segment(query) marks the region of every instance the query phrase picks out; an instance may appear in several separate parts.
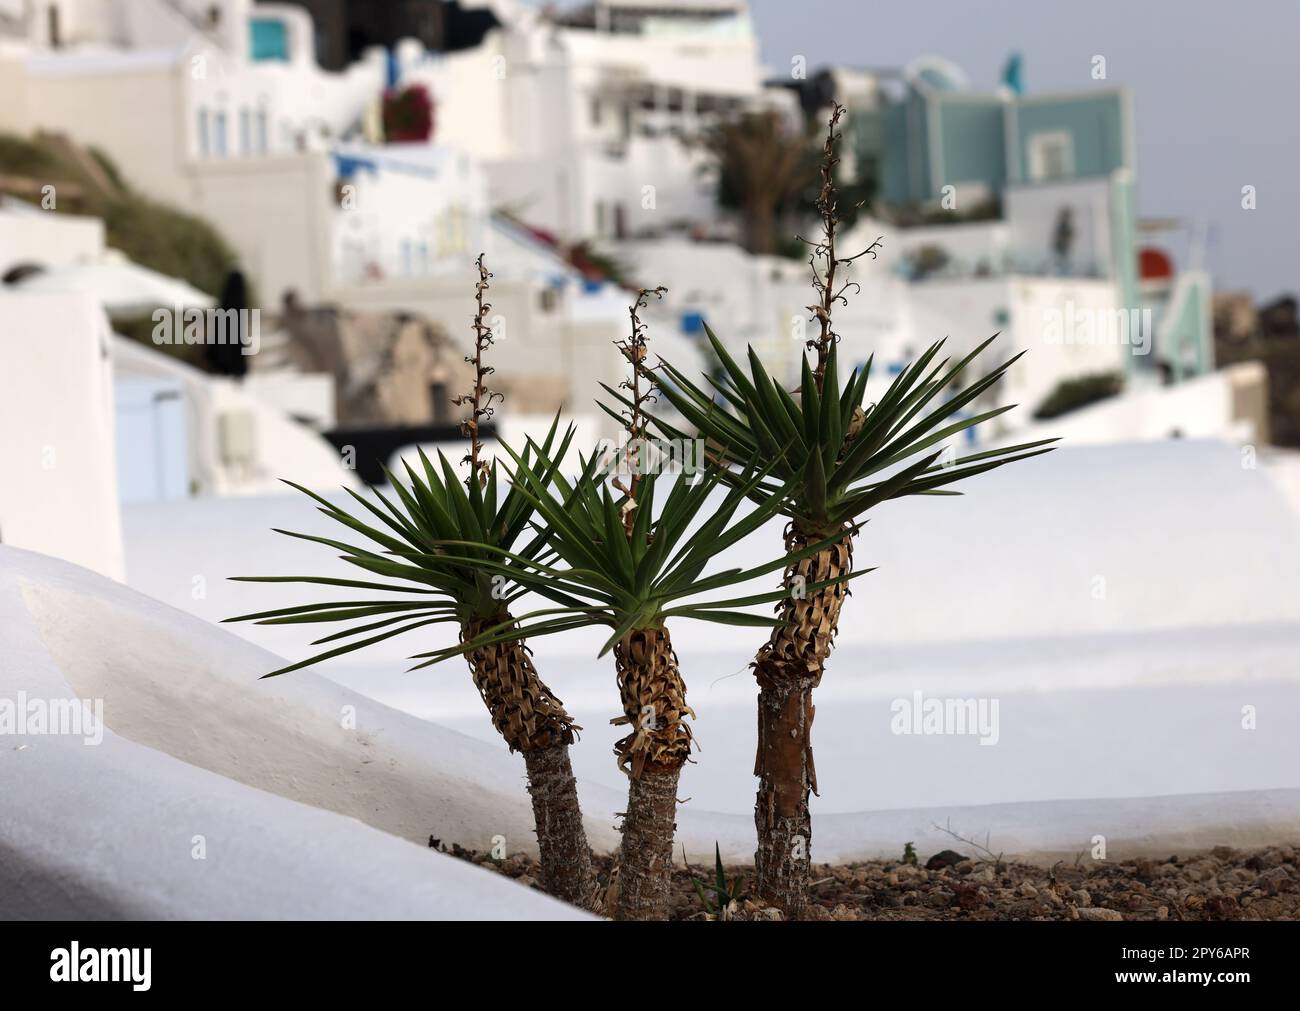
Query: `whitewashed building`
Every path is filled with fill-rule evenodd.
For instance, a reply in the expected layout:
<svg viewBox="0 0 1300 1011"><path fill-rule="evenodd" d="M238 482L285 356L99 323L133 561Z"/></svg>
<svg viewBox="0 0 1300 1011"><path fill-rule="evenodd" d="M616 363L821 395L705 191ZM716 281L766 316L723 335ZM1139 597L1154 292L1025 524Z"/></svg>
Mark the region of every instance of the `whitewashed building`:
<svg viewBox="0 0 1300 1011"><path fill-rule="evenodd" d="M214 495L265 494L282 490L281 476L321 489L358 484L355 476L323 437L293 420L254 387L202 373L156 348L114 335L102 301L89 291L28 291L22 283L0 285L0 340L6 361L0 376L0 542L66 559L117 579L125 578L119 504ZM105 257L103 222L6 201L0 208L0 277L16 269L56 271Z"/></svg>
<svg viewBox="0 0 1300 1011"><path fill-rule="evenodd" d="M699 138L711 125L740 112L779 103L790 108L791 96L766 89L747 0L600 0L589 6L560 16L498 3L506 22L474 49L444 54L425 54L416 46L401 52L402 81L426 83L438 105L439 137L480 157L489 176L491 201L565 240L661 235L709 225L717 219L715 188Z"/></svg>
<svg viewBox="0 0 1300 1011"><path fill-rule="evenodd" d="M295 6L228 0L218 3L141 0L126 10L106 0L55 0L51 12L33 6L0 51L0 88L9 98L0 109L0 129L25 134L51 129L108 152L136 189L210 220L235 248L263 305L275 307L291 291L302 304L336 304L361 311L413 312L428 316L464 342L474 290L473 258L484 251L495 275L492 299L523 353L505 357L497 368L526 401L522 409L552 412L563 403L589 403L589 370L571 364L592 362L588 348L619 333L627 308L583 282L553 249L533 248L515 270L520 244L507 240L497 256L500 230L491 223L488 180L473 145L458 146L457 115L479 103L470 91L439 95L438 143L382 144L377 123L380 100L397 64L378 48L340 74L324 71L314 61L311 17ZM406 62L423 67L406 46ZM401 85L422 81L414 72Z"/></svg>
<svg viewBox="0 0 1300 1011"><path fill-rule="evenodd" d="M997 403L1016 402L1021 408L980 428L981 439L1030 424L1033 414L1065 379L1105 373L1118 374L1149 409L1132 428L1133 438L1192 431L1236 432L1239 412L1224 397L1160 396L1165 385L1203 376L1213 368L1208 275L1194 262L1189 270L1149 269L1162 261L1143 247L1135 205L1136 161L1131 97L1125 89L1106 86L1081 94L1024 96L1007 91L985 95L970 91L960 70L938 58L917 59L889 84L866 72L830 74L849 113L844 124L845 164L876 163L882 205L922 220L951 212L951 220L929 224L867 216L838 237L838 251L855 257L880 240L876 252L839 269L838 283L855 282L834 312L843 361L856 366L875 356L869 401L935 340L948 338L947 353L959 358L994 333L1002 335L986 356L986 369L1023 349L1028 351L995 392ZM706 322L735 353L752 344L791 387L798 382L796 350L816 329L806 307L816 299L807 263L750 256L730 245L666 238L610 245L646 282L667 284L670 305L688 328ZM1263 382L1253 373L1233 379L1233 386ZM1100 430L1112 439L1117 427L1107 422ZM1228 381L1202 384L1227 391ZM992 211L969 213L993 202Z"/></svg>

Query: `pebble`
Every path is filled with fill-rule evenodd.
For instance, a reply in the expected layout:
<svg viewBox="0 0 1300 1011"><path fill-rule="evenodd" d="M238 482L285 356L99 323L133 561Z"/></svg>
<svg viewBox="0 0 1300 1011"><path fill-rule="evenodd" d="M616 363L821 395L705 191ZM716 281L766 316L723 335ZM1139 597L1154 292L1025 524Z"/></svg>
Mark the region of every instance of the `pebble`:
<svg viewBox="0 0 1300 1011"><path fill-rule="evenodd" d="M1088 921L1123 921L1124 917L1121 913L1115 910L1091 907L1092 908L1079 908L1075 912L1078 919Z"/></svg>

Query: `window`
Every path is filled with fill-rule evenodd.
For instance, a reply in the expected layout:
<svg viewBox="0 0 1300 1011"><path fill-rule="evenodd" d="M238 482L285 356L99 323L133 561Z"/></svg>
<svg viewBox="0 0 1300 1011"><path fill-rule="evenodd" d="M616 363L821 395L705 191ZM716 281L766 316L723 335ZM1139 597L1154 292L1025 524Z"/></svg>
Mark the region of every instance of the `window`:
<svg viewBox="0 0 1300 1011"><path fill-rule="evenodd" d="M197 115L197 146L199 158L210 158L209 119L209 111L205 108L199 108Z"/></svg>
<svg viewBox="0 0 1300 1011"><path fill-rule="evenodd" d="M435 222L435 238L438 256L443 257L463 251L466 245L466 213L463 207L456 205L446 209L439 214Z"/></svg>
<svg viewBox="0 0 1300 1011"><path fill-rule="evenodd" d="M445 382L435 382L430 385L430 396L432 407L432 420L435 425L445 425L451 423L451 399L449 395L448 387Z"/></svg>
<svg viewBox="0 0 1300 1011"><path fill-rule="evenodd" d="M239 152L242 157L248 157L252 152L252 122L250 110L246 107L241 107L239 114L239 131L240 139Z"/></svg>
<svg viewBox="0 0 1300 1011"><path fill-rule="evenodd" d="M268 150L268 115L265 108L259 108L256 115L256 138L257 152L260 154L266 154Z"/></svg>
<svg viewBox="0 0 1300 1011"><path fill-rule="evenodd" d="M465 249L467 241L467 216L463 207L457 206L451 209L451 247L454 251L459 252Z"/></svg>
<svg viewBox="0 0 1300 1011"><path fill-rule="evenodd" d="M1031 181L1045 181L1072 178L1075 173L1072 135L1066 131L1053 131L1034 134L1029 138L1029 173Z"/></svg>
<svg viewBox="0 0 1300 1011"><path fill-rule="evenodd" d="M250 55L253 62L270 61L288 61L289 57L288 29L283 21L266 18L255 18L250 20Z"/></svg>
<svg viewBox="0 0 1300 1011"><path fill-rule="evenodd" d="M212 124L211 151L214 157L221 159L226 158L228 153L227 144L227 114L223 111L217 111L213 117Z"/></svg>

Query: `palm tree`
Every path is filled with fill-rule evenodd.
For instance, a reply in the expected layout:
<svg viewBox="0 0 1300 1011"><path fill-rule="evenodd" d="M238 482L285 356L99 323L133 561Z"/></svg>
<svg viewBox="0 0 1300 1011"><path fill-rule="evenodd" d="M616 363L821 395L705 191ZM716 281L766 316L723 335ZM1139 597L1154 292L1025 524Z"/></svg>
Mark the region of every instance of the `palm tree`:
<svg viewBox="0 0 1300 1011"><path fill-rule="evenodd" d="M744 246L750 253L769 254L776 252L776 224L778 217L794 208L805 186L815 149L810 149L807 136L803 131L790 132L774 110L751 113L716 126L704 137L704 146L712 155L717 166L719 201L724 206L735 207L743 213L745 227Z"/></svg>
<svg viewBox="0 0 1300 1011"><path fill-rule="evenodd" d="M828 547L825 542L805 545L799 552L747 570L731 569L705 576L710 561L777 515L786 495L765 495L758 506L736 521L738 508L757 492L769 473L750 460L742 464L731 487L722 486L725 468L713 468L693 482L683 477L674 482L656 511L662 473L629 463L630 482L614 478L614 495L594 462L584 460L582 476L571 483L549 467L527 467L527 457L519 456L511 478L541 520L558 555L568 567L561 570L499 551L500 563L484 565L555 599L580 597L586 605L547 613L523 631L532 636L566 630L575 618L612 629L599 654L614 654L623 715L612 721L631 730L614 746L619 766L629 777L629 795L618 864L618 890L613 912L618 919L663 919L667 914L678 781L692 745L686 689L667 627L671 619L690 618L735 625L772 627L777 620L736 609L776 601L786 595L785 589L733 599L686 603L687 598L732 587L797 563ZM645 433L645 402L650 390L640 385L647 344L638 314L650 292L642 290L631 310L631 337L617 346L635 367L627 384L629 411L616 414L629 437L625 453L635 458ZM451 648L424 655L434 663L458 652ZM546 449L530 445L539 463L550 464ZM489 631L481 645L507 633ZM709 517L690 529L702 514Z"/></svg>
<svg viewBox="0 0 1300 1011"><path fill-rule="evenodd" d="M841 109L837 106L830 119L822 166L821 212L824 232L810 257L819 303L809 307L820 324L820 335L808 342L815 361L803 356L800 388L793 395L772 378L751 347L744 369L707 326L706 334L724 369L703 388L669 363L647 372L657 389L710 446L713 460L742 467L755 457L769 461L770 476L748 493L764 509L780 498L779 512L787 517L785 594L777 604L778 621L752 664L759 687L756 820L756 889L765 899L797 917L805 908L811 856L811 822L807 798L817 787L812 747L813 689L819 684L837 631L852 561L854 538L863 515L882 501L913 494L952 495L945 485L1048 450L1048 439L941 461L943 444L962 432L1011 409L1011 405L960 418L958 412L991 391L1019 354L948 398L968 366L989 347L992 337L954 364L938 358L945 341L937 342L896 377L882 398L872 406L862 404L872 360L840 383L832 311L851 283L836 289L835 271L876 248L845 258L835 251L834 148ZM670 439L689 436L658 413L650 422ZM734 489L746 480L734 472L727 480ZM620 391L605 387L622 405L628 400Z"/></svg>
<svg viewBox="0 0 1300 1011"><path fill-rule="evenodd" d="M299 485L292 485L317 502L322 513L370 541L371 547L357 546L318 536L278 531L341 551L345 561L385 580L380 582L310 577L235 577L251 582L296 582L379 591L396 597L309 604L239 616L226 620L276 624L362 621L313 644L347 643L265 675L277 676L440 622L457 626L461 645L476 643L486 632L517 629L511 606L523 592L489 576L479 563L497 559L496 551L517 551L520 559L543 564L550 556L542 536L523 537L534 517L527 497L514 490L500 497L497 460L485 461L479 437L480 423L493 414L493 401L501 399L484 385L492 370L483 360L493 336L485 321L491 305L484 300L490 276L480 255L474 326L474 389L456 402L473 405L462 430L470 440L468 477L463 483L441 452L437 469L421 450L422 474L405 464L409 487L388 473L398 504L376 489L380 507L351 490L347 491L380 525L374 526ZM543 884L552 895L589 908L595 899L596 882L568 752L580 729L536 673L524 635L510 632L466 651L470 672L496 727L512 752L523 753L535 819ZM540 447L548 462L535 461L527 450L517 468L545 482L554 466L548 458L563 459L574 435L571 428L557 439L558 417ZM457 560L449 560L442 545L449 540L468 546Z"/></svg>

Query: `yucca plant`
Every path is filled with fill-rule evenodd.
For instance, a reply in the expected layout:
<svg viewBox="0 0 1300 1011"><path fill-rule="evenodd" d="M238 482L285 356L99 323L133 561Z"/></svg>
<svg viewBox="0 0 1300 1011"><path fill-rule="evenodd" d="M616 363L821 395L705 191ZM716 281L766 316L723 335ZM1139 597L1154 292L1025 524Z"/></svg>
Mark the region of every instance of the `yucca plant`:
<svg viewBox="0 0 1300 1011"><path fill-rule="evenodd" d="M668 438L704 437L712 460L740 467L756 457L770 462L770 475L746 493L764 510L779 500L778 511L788 518L784 543L791 560L785 571L786 592L777 603L778 622L752 664L759 687L756 824L755 890L765 899L797 917L806 905L811 848L811 823L807 797L817 788L812 746L813 689L819 684L838 628L859 520L876 504L902 496L958 494L945 486L1003 465L1048 451L1049 439L943 460L944 444L963 431L1006 412L1015 404L961 417L959 412L991 391L1019 354L953 394L968 366L989 347L992 337L955 363L939 357L945 342L939 341L901 372L874 406L863 403L872 361L840 379L831 313L852 283L836 288L835 270L876 251L876 245L850 258L836 254L835 144L841 107L831 114L822 163L822 187L817 204L824 231L809 257L819 301L809 308L820 325L820 334L808 342L798 389L789 393L749 348L747 369L736 362L710 328L705 330L723 370L703 388L669 362L644 372L694 433L656 411L650 422ZM605 386L622 410L629 403L623 392ZM745 479L734 471L728 479L734 489Z"/></svg>
<svg viewBox="0 0 1300 1011"><path fill-rule="evenodd" d="M486 460L479 438L480 423L492 416L498 395L487 388L486 379L493 371L483 358L494 337L485 321L491 305L485 301L491 275L480 256L474 321L474 389L456 402L470 405L470 416L461 429L469 440L469 476L462 481L443 453L436 467L421 450L421 472L404 463L408 485L388 473L396 503L376 488L377 505L349 488L348 493L365 511L355 515L299 485L292 485L317 502L320 511L369 542L361 546L314 535L277 531L340 551L344 561L380 578L383 582L304 576L235 577L249 582L290 582L379 591L383 598L314 603L243 615L226 620L277 624L358 622L313 644L343 643L265 676L280 675L429 626L449 623L457 628L468 661L471 675L505 744L524 757L535 820L543 884L552 895L588 908L597 889L568 750L580 729L536 672L523 633L511 607L527 591L508 579L517 564L544 564L555 556L531 527L534 516L529 497L513 489L502 495L496 460ZM527 448L515 468L544 484L571 447L572 428L560 435L558 415L539 449L545 460L535 458ZM521 561L499 566L500 552L508 551ZM586 623L573 612L567 612L567 628ZM583 603L559 594L565 607ZM460 545L451 559L445 543Z"/></svg>
<svg viewBox="0 0 1300 1011"><path fill-rule="evenodd" d="M690 602L695 595L724 590L799 563L827 547L825 543L809 543L793 556L779 555L767 564L706 574L710 561L778 514L786 494L759 495L770 473L749 459L734 473L719 465L690 480L680 476L661 494L662 473L637 465L645 432L645 403L649 391L636 367L627 385L629 409L617 416L629 440L615 462L631 461L609 488L605 470L584 459L582 476L571 483L549 466L529 468L526 456L516 456L511 480L534 510L566 568L556 569L502 550L499 562L483 566L557 600L560 595L583 599L585 606L569 614L561 607L521 631L538 635L570 627L574 617L611 628L599 654L614 653L622 715L611 722L631 730L614 746L619 765L631 779L618 864L617 898L612 912L619 919L662 919L667 914L678 781L693 744L686 690L667 626L672 619L691 618L734 625L771 627L777 620L738 609L776 601L787 593L783 589L731 599ZM631 309L631 338L616 344L634 366L644 362L647 343L638 315L651 291L642 291ZM756 495L763 501L737 520L739 507ZM455 647L426 654L433 663L455 654ZM549 465L550 452L533 445L535 460ZM478 645L490 644L496 636L489 634Z"/></svg>
<svg viewBox="0 0 1300 1011"><path fill-rule="evenodd" d="M720 845L715 842L715 857L714 880L707 884L692 875L692 883L706 913L712 916L725 917L731 904L742 900L744 896L744 877L739 876L728 882L720 853ZM710 900L705 891L711 891L714 897Z"/></svg>

